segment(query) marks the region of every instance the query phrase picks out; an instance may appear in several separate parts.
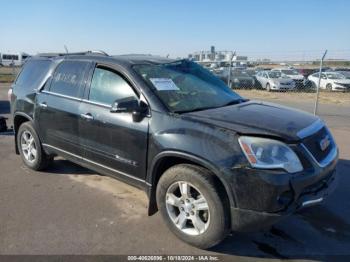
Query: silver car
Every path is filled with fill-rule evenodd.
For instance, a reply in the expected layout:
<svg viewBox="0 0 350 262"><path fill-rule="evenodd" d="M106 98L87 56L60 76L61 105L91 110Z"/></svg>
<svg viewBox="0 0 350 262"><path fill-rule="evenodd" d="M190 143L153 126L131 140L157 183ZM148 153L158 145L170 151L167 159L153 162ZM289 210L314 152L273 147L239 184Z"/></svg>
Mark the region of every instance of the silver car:
<svg viewBox="0 0 350 262"><path fill-rule="evenodd" d="M262 88L268 90L266 91L279 90L294 90L295 88L295 82L291 78L284 75L280 72L276 71L261 71L257 73L256 78L257 80L260 84Z"/></svg>

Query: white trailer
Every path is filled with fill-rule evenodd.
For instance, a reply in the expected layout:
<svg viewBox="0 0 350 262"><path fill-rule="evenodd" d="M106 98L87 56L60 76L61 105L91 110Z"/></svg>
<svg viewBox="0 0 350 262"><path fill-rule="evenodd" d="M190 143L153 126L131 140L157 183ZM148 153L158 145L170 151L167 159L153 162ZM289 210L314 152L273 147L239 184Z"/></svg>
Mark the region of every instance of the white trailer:
<svg viewBox="0 0 350 262"><path fill-rule="evenodd" d="M20 53L0 53L0 65L5 66L22 66L25 61L30 55L22 52Z"/></svg>

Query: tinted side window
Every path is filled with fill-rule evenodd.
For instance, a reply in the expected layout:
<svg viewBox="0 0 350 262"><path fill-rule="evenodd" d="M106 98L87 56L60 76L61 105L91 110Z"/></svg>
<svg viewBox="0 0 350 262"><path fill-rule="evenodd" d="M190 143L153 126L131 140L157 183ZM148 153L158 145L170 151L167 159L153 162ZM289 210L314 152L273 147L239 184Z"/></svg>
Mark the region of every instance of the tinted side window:
<svg viewBox="0 0 350 262"><path fill-rule="evenodd" d="M100 68L96 68L94 72L93 77L91 84L89 98L90 101L96 102L108 105L112 105L113 102L119 99L135 96L135 94L131 86L119 75L111 71L104 69Z"/></svg>
<svg viewBox="0 0 350 262"><path fill-rule="evenodd" d="M54 74L50 88L50 92L52 92L68 96L75 97L79 97L79 90L83 80L85 72L88 68L89 64L87 62L79 61L63 61L57 68Z"/></svg>
<svg viewBox="0 0 350 262"><path fill-rule="evenodd" d="M23 69L17 79L15 84L26 90L38 88L40 83L43 79L48 71L51 63L49 60L29 60L29 61L25 63Z"/></svg>

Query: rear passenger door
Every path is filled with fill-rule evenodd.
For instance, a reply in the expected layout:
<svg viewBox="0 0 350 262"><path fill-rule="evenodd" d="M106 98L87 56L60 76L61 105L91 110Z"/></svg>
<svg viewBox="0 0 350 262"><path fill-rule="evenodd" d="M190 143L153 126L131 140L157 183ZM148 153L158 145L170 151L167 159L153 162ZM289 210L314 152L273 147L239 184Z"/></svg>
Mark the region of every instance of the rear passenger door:
<svg viewBox="0 0 350 262"><path fill-rule="evenodd" d="M52 147L57 150L81 156L82 152L79 142L79 120L80 114L79 109L84 91L86 80L91 63L84 61L62 61L57 67L51 80L37 96L37 113L39 125L39 132L44 146Z"/></svg>
<svg viewBox="0 0 350 262"><path fill-rule="evenodd" d="M97 66L94 71L89 89L88 88L81 107L82 117L79 125L81 142L85 149L84 156L85 160L111 174L120 175L119 177L128 179L128 182L142 182L145 177L148 136L148 116L139 122L133 122L131 113L110 113L111 107L115 100L132 97L139 99L139 96L125 76L118 71L105 66L101 67Z"/></svg>

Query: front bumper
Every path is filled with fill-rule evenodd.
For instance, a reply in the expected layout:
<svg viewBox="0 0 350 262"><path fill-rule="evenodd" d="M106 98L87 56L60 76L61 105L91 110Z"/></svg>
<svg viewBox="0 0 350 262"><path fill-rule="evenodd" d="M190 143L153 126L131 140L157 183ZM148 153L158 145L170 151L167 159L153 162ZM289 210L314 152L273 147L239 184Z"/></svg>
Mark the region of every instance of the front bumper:
<svg viewBox="0 0 350 262"><path fill-rule="evenodd" d="M339 84L335 84L333 87L333 91L344 91L342 92L350 91L350 87L348 86L341 85Z"/></svg>
<svg viewBox="0 0 350 262"><path fill-rule="evenodd" d="M295 84L283 85L285 84L274 84L271 86L271 90L294 90L295 88Z"/></svg>
<svg viewBox="0 0 350 262"><path fill-rule="evenodd" d="M336 170L334 169L322 179L314 184L304 187L299 186L300 181L298 182L292 181L290 186L293 187L295 196L298 196L289 204L287 209L280 212L272 213L239 208L231 207L231 229L234 231L247 232L256 231L267 228L276 223L285 217L294 213L297 211L309 206L317 204L321 202L334 191L337 185L337 181Z"/></svg>
<svg viewBox="0 0 350 262"><path fill-rule="evenodd" d="M231 223L233 231L253 231L270 226L282 218L291 214L305 207L322 202L336 187L336 167L338 160L339 153L336 144L332 143L332 149L322 160L318 161L304 144L290 146L298 156L304 166L304 170L298 173L290 174L282 170L262 170L247 167L234 170L231 170L235 173L231 176L231 185L235 194L236 205L231 207ZM305 140L304 142L310 143Z"/></svg>

